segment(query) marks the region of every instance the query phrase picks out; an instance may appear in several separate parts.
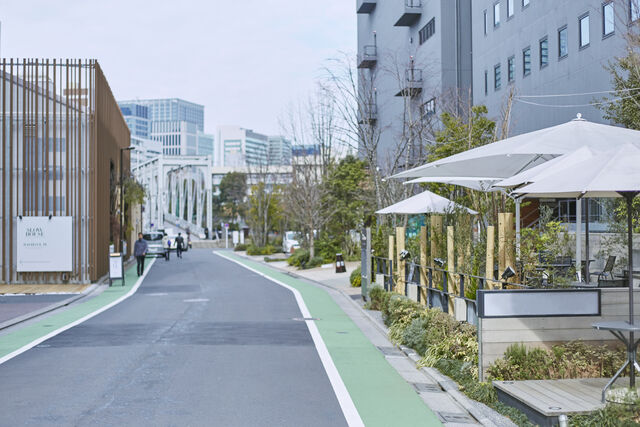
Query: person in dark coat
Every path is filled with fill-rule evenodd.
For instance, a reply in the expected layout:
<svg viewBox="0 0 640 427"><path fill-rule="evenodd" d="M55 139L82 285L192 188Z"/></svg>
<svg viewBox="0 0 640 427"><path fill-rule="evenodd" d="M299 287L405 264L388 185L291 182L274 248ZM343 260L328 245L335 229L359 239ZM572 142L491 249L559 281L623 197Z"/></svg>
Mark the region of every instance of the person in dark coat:
<svg viewBox="0 0 640 427"><path fill-rule="evenodd" d="M146 254L148 250L148 246L147 242L143 238L142 233L139 233L136 241L134 245L134 255L137 261L137 274L139 278L144 272L144 266Z"/></svg>
<svg viewBox="0 0 640 427"><path fill-rule="evenodd" d="M178 235L175 240L176 240L176 246L177 256L178 258L182 258L182 253L184 246L184 239L181 235L181 233L178 233Z"/></svg>

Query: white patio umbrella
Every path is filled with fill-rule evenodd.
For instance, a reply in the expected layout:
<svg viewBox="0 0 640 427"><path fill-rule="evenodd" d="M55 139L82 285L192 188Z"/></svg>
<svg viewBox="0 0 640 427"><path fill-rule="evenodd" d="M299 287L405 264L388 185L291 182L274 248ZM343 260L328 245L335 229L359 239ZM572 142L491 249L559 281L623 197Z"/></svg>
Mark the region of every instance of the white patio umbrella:
<svg viewBox="0 0 640 427"><path fill-rule="evenodd" d="M628 276L629 294L629 323L634 324L633 287L633 235L631 206L634 198L640 191L640 147L633 144L627 144L606 152L594 153L585 160L576 162L569 156L565 156L566 164L561 158L546 170L546 176L516 190L515 193L523 196L539 198L551 197L555 198L610 197L624 197L627 203L628 243L628 264L629 272Z"/></svg>
<svg viewBox="0 0 640 427"><path fill-rule="evenodd" d="M376 214L415 214L438 213L447 213L459 209L465 210L472 215L478 214L474 210L467 208L452 201L429 191L425 191L421 193L377 211Z"/></svg>

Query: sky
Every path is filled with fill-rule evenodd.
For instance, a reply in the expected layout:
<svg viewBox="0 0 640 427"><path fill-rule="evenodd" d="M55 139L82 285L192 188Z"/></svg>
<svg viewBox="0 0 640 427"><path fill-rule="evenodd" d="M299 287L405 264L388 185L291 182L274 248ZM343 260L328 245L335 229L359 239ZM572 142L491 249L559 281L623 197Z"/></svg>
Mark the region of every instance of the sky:
<svg viewBox="0 0 640 427"><path fill-rule="evenodd" d="M280 133L279 119L288 105L306 97L314 88L322 66L339 51L356 52L356 0L145 0L0 0L0 16L1 26L0 55L9 58L90 58L99 60L117 100L175 97L205 105L205 132L214 133L217 125L234 124L268 134Z"/></svg>

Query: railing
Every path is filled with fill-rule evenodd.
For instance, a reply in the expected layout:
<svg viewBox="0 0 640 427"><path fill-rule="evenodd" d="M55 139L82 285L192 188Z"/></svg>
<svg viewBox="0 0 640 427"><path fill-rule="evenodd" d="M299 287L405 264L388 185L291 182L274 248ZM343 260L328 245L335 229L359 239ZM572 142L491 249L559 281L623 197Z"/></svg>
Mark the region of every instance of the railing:
<svg viewBox="0 0 640 427"><path fill-rule="evenodd" d="M362 54L362 59L365 60L369 60L376 59L377 57L377 46L375 45L366 45L363 47Z"/></svg>
<svg viewBox="0 0 640 427"><path fill-rule="evenodd" d="M413 68L409 68L405 70L405 81L411 83L415 83L422 82L422 70L420 69Z"/></svg>
<svg viewBox="0 0 640 427"><path fill-rule="evenodd" d="M422 0L405 0L405 6L408 8L421 8L422 6Z"/></svg>
<svg viewBox="0 0 640 427"><path fill-rule="evenodd" d="M372 267L373 275L381 275L383 278L383 286L386 291L394 291L393 266L393 261L389 259L380 257L372 257Z"/></svg>

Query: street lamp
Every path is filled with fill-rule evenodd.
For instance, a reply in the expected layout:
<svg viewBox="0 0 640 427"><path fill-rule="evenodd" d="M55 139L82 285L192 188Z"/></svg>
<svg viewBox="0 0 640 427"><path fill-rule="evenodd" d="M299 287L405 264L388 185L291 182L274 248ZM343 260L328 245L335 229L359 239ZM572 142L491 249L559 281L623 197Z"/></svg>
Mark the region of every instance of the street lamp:
<svg viewBox="0 0 640 427"><path fill-rule="evenodd" d="M123 162L123 152L133 150L136 148L133 145L128 147L120 148L120 210L120 242L119 246L120 252L124 257L123 233L124 211L124 185Z"/></svg>

